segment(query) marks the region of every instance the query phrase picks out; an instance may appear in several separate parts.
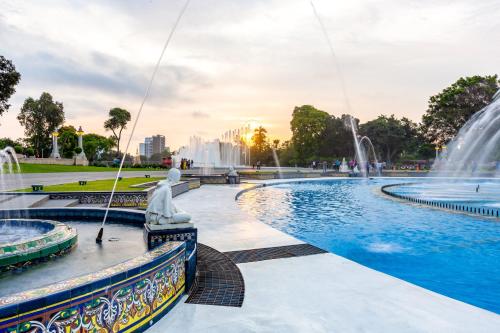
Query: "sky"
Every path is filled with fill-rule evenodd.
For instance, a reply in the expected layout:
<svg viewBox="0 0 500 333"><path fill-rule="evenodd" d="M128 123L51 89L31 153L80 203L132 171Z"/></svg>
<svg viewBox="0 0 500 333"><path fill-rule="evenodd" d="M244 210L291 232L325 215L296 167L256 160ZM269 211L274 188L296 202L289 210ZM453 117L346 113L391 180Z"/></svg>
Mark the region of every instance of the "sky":
<svg viewBox="0 0 500 333"><path fill-rule="evenodd" d="M426 109L428 98L463 76L500 74L500 2L496 0L357 0L345 1L315 0L314 4L328 31L340 69L338 70L308 0L191 0L166 53L132 140L132 150L146 136L164 134L169 146L174 149L188 142L190 135L196 135L209 139L218 137L227 130L238 128L249 122L262 124L273 138L288 139L291 135L289 127L293 107L309 104L336 116L349 112L364 122L375 118L380 114L404 116L418 122ZM23 129L15 119L26 97L39 97L45 90L64 105L67 125L82 126L85 131L109 135L102 127L110 108L119 107L127 109L135 117L162 47L185 0L156 1L126 0L95 1L91 0L46 1L0 0L0 54L13 61L22 78L12 99L10 111L0 118L0 137L23 137ZM343 76L350 105L348 109L340 87Z"/></svg>

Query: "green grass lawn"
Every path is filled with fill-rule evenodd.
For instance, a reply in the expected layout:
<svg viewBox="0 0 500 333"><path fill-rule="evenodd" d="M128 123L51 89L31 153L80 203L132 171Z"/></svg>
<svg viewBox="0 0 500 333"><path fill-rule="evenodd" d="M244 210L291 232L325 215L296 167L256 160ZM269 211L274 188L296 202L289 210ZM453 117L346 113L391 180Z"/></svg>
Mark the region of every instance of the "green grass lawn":
<svg viewBox="0 0 500 333"><path fill-rule="evenodd" d="M61 192L102 191L111 191L114 183L114 179L108 179L104 180L87 181L87 185L81 186L78 182L55 185L44 186L44 192ZM136 177L132 178L124 178L120 181L118 181L116 191L140 191L146 188L141 188L131 187L131 185L135 185L139 184L153 181L164 180L166 177L153 177L149 178L141 177ZM16 192L32 192L31 188L16 190Z"/></svg>
<svg viewBox="0 0 500 333"><path fill-rule="evenodd" d="M112 167L83 166L54 165L40 164L28 164L20 163L21 173L46 173L69 172L117 172L118 168ZM123 168L122 171L159 171L164 169L154 168ZM13 172L17 172L15 166Z"/></svg>

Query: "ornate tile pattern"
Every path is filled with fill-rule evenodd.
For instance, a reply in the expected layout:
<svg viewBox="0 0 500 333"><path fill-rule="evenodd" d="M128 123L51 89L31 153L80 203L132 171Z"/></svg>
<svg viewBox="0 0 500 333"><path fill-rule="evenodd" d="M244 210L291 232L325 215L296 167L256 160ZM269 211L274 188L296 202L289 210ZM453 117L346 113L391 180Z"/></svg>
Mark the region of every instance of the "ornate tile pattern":
<svg viewBox="0 0 500 333"><path fill-rule="evenodd" d="M57 221L29 219L8 219L0 221L4 225L9 225L14 228L18 225L29 226L46 231L40 235L29 239L25 239L14 243L4 244L0 245L0 270L8 269L14 265L33 261L57 253L63 252L72 247L77 242L77 234L76 229Z"/></svg>
<svg viewBox="0 0 500 333"><path fill-rule="evenodd" d="M172 308L185 291L185 243L171 242L163 245L138 257L104 270L58 283L42 288L0 298L0 332L110 332L143 331Z"/></svg>

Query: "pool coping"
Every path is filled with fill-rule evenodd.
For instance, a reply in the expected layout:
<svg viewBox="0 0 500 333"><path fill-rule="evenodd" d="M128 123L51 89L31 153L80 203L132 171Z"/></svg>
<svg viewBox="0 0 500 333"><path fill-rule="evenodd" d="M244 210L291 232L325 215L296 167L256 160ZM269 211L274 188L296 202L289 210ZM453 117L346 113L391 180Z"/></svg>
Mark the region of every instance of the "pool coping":
<svg viewBox="0 0 500 333"><path fill-rule="evenodd" d="M11 243L0 244L0 270L8 270L12 266L38 260L42 258L47 257L53 254L65 252L73 247L77 242L78 236L75 228L69 226L61 222L43 219L1 219L8 222L17 221L51 224L53 228L47 232L37 236Z"/></svg>

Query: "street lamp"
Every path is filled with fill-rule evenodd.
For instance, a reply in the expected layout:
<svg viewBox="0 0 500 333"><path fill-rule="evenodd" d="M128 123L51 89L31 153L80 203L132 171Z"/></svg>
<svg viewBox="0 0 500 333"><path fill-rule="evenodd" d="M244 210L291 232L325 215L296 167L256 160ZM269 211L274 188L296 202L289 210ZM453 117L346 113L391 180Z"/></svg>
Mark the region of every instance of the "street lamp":
<svg viewBox="0 0 500 333"><path fill-rule="evenodd" d="M80 159L82 159L86 160L86 156L84 151L83 148L83 136L84 132L81 126L79 126L79 128L77 132L78 138L78 146L81 150L81 152L76 156Z"/></svg>
<svg viewBox="0 0 500 333"><path fill-rule="evenodd" d="M52 152L50 156L52 158L56 158L56 159L60 158L60 156L58 148L58 138L59 134L57 131L53 131L52 134L53 147Z"/></svg>

